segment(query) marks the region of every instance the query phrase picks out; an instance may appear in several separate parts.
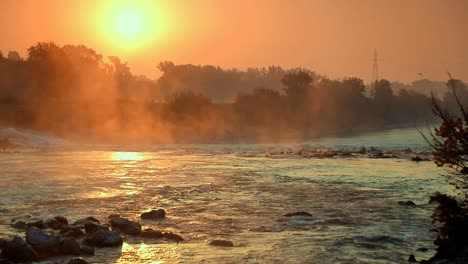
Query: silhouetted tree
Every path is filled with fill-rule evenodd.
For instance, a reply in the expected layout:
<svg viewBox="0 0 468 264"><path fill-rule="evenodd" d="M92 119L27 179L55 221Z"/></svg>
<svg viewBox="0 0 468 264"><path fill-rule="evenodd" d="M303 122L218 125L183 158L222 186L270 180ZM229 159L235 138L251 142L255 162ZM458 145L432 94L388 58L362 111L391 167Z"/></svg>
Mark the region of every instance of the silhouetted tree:
<svg viewBox="0 0 468 264"><path fill-rule="evenodd" d="M437 237L434 243L437 247L437 254L430 260L438 260L442 259L455 260L459 263L466 263L465 252L468 247L468 202L467 198L468 182L468 113L466 107L461 101L458 94L458 82L452 79L448 82L452 89L451 93L458 109L458 113L453 113L444 108L436 98L432 96L432 108L435 115L440 118L442 122L440 126L435 129L435 134L431 134L434 159L437 166L447 166L456 170L451 176L451 182L460 192L461 196L459 200L453 197L437 193L430 200L438 202L433 215L433 222L438 224L435 229L437 233Z"/></svg>
<svg viewBox="0 0 468 264"><path fill-rule="evenodd" d="M21 58L18 52L16 51L9 51L8 55L8 59L12 61L20 61L21 59Z"/></svg>

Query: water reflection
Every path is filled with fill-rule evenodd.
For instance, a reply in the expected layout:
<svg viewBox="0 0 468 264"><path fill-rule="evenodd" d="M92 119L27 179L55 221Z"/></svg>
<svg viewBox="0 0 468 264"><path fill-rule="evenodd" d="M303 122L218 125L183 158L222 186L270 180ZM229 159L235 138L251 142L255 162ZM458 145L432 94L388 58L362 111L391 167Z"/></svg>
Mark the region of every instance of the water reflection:
<svg viewBox="0 0 468 264"><path fill-rule="evenodd" d="M128 160L132 161L136 161L144 159L144 156L139 152L113 152L111 155L112 159L118 161L124 161Z"/></svg>

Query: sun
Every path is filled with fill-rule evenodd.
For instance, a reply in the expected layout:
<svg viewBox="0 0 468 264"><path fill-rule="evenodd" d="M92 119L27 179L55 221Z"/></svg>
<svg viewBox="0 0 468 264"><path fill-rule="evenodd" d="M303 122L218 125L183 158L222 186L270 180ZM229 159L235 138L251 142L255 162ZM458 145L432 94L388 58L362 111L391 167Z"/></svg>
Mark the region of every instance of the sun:
<svg viewBox="0 0 468 264"><path fill-rule="evenodd" d="M97 15L97 27L99 30L98 35L114 50L122 51L123 50L137 50L149 45L155 41L162 32L162 24L161 13L157 7L155 1L145 0L134 1L126 0L108 0L102 4Z"/></svg>
<svg viewBox="0 0 468 264"><path fill-rule="evenodd" d="M131 11L125 10L123 12L116 17L116 26L119 33L124 37L132 38L133 37L138 37L139 34L141 34L144 28L145 23L144 18L142 15L137 12L130 10Z"/></svg>

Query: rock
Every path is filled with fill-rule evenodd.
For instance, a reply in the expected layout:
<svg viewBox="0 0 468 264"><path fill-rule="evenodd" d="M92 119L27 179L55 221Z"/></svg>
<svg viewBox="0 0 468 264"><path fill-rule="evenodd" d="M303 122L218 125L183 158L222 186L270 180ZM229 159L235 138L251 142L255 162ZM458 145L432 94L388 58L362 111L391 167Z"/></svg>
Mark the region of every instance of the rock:
<svg viewBox="0 0 468 264"><path fill-rule="evenodd" d="M298 216L309 216L311 217L312 215L310 213L302 211L297 212L291 213L290 213L283 215L287 217Z"/></svg>
<svg viewBox="0 0 468 264"><path fill-rule="evenodd" d="M34 249L40 256L49 257L58 255L60 246L60 238L54 235L50 235L39 229L34 227L32 227L26 231L26 240Z"/></svg>
<svg viewBox="0 0 468 264"><path fill-rule="evenodd" d="M405 201L398 201L398 204L404 206L416 206L416 205L413 201L409 200Z"/></svg>
<svg viewBox="0 0 468 264"><path fill-rule="evenodd" d="M94 255L95 253L95 249L92 247L85 245L81 244L80 246L80 250L81 254L90 255Z"/></svg>
<svg viewBox="0 0 468 264"><path fill-rule="evenodd" d="M55 216L54 219L58 221L63 225L67 225L69 224L67 219L65 217L61 216Z"/></svg>
<svg viewBox="0 0 468 264"><path fill-rule="evenodd" d="M73 237L75 238L83 236L85 234L80 228L76 227L74 227L66 226L65 228L64 226L60 232L64 237Z"/></svg>
<svg viewBox="0 0 468 264"><path fill-rule="evenodd" d="M84 224L86 234L94 233L95 232L102 229L107 230L109 230L107 225L102 225L95 222L88 222Z"/></svg>
<svg viewBox="0 0 468 264"><path fill-rule="evenodd" d="M234 245L231 241L225 240L213 240L208 244L213 246L228 247L234 247Z"/></svg>
<svg viewBox="0 0 468 264"><path fill-rule="evenodd" d="M141 230L140 236L146 238L150 238L159 239L163 238L163 234L162 232L151 229L146 229L142 231Z"/></svg>
<svg viewBox="0 0 468 264"><path fill-rule="evenodd" d="M15 237L5 245L1 252L1 257L7 258L9 260L15 262L26 262L35 261L39 259L37 252L22 238L18 237Z"/></svg>
<svg viewBox="0 0 468 264"><path fill-rule="evenodd" d="M42 220L35 220L37 221L28 222L27 225L28 228L33 227L40 228L38 229L43 229L47 226L44 225L44 221Z"/></svg>
<svg viewBox="0 0 468 264"><path fill-rule="evenodd" d="M417 251L422 252L427 252L428 250L428 248L422 247L420 248L418 248Z"/></svg>
<svg viewBox="0 0 468 264"><path fill-rule="evenodd" d="M81 258L74 258L70 260L67 264L88 264L88 262L87 262Z"/></svg>
<svg viewBox="0 0 468 264"><path fill-rule="evenodd" d="M423 159L419 157L413 157L412 156L411 161L419 162L424 160Z"/></svg>
<svg viewBox="0 0 468 264"><path fill-rule="evenodd" d="M135 222L125 218L114 218L110 220L110 224L112 228L112 230L118 230L124 234L129 235L140 235L141 229L141 224L137 222Z"/></svg>
<svg viewBox="0 0 468 264"><path fill-rule="evenodd" d="M44 225L55 230L59 230L60 229L64 226L68 226L68 221L65 217L61 216L57 216L52 219L49 219L45 221Z"/></svg>
<svg viewBox="0 0 468 264"><path fill-rule="evenodd" d="M417 261L414 255L412 254L411 254L408 259L408 262L414 263L412 262L417 262Z"/></svg>
<svg viewBox="0 0 468 264"><path fill-rule="evenodd" d="M167 233L163 233L163 238L167 239L168 240L176 241L177 242L184 241L184 239L180 236L171 232Z"/></svg>
<svg viewBox="0 0 468 264"><path fill-rule="evenodd" d="M371 148L372 149L368 151L368 157L371 158L383 158L386 156L384 156L382 151L377 149Z"/></svg>
<svg viewBox="0 0 468 264"><path fill-rule="evenodd" d="M407 149L403 149L402 152L406 154L409 154L414 152L409 148L405 148Z"/></svg>
<svg viewBox="0 0 468 264"><path fill-rule="evenodd" d="M46 227L56 230L60 230L62 227L62 223L55 219L49 219L45 221L44 224Z"/></svg>
<svg viewBox="0 0 468 264"><path fill-rule="evenodd" d="M11 227L15 228L16 229L26 229L27 227L27 226L26 222L19 220L20 221L15 221L11 223Z"/></svg>
<svg viewBox="0 0 468 264"><path fill-rule="evenodd" d="M118 218L121 216L118 214L112 214L108 216L109 219Z"/></svg>
<svg viewBox="0 0 468 264"><path fill-rule="evenodd" d="M5 246L6 248L6 244L7 245L9 241L6 239L0 238L0 250L4 248Z"/></svg>
<svg viewBox="0 0 468 264"><path fill-rule="evenodd" d="M85 241L88 245L102 247L106 247L119 246L123 244L123 239L119 233L115 231L110 231L101 229L90 235L89 237L85 238Z"/></svg>
<svg viewBox="0 0 468 264"><path fill-rule="evenodd" d="M73 238L64 238L66 239L62 240L60 245L61 253L67 255L80 255L81 252L80 247L80 246L77 241Z"/></svg>
<svg viewBox="0 0 468 264"><path fill-rule="evenodd" d="M363 147L359 149L360 150L356 152L359 154L366 154L366 150L367 151L365 147Z"/></svg>
<svg viewBox="0 0 468 264"><path fill-rule="evenodd" d="M95 218L91 216L83 219L80 219L76 221L72 224L74 226L81 227L83 228L86 223L90 222L94 222L98 224L100 224L99 220L98 220Z"/></svg>
<svg viewBox="0 0 468 264"><path fill-rule="evenodd" d="M165 210L163 209L159 209L155 210L152 210L148 212L145 212L141 214L141 219L164 219L166 214Z"/></svg>

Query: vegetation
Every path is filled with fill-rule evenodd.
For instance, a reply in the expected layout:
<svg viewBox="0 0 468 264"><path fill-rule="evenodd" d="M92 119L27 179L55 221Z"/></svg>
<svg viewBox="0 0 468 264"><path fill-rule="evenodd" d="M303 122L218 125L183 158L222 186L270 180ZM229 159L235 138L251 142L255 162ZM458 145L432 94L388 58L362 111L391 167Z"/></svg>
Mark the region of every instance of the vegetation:
<svg viewBox="0 0 468 264"><path fill-rule="evenodd" d="M460 82L452 79L448 82L451 88L451 93L447 95L445 101L454 101L454 103L446 106L441 105L433 96L432 101L432 109L436 116L440 118L442 122L440 126L435 129L435 134L431 134L434 158L437 166L446 166L455 170L450 176L450 181L456 188L459 192L457 197L453 197L440 193L436 193L430 200L438 203L432 217L437 227L433 230L437 233L437 237L434 243L437 247L437 253L431 260L437 260L446 259L455 261L458 263L466 263L467 259L464 255L468 247L468 166L468 114L466 107L466 101L468 97L464 88L460 84ZM454 109L458 110L454 113Z"/></svg>
<svg viewBox="0 0 468 264"><path fill-rule="evenodd" d="M17 52L9 52L7 57L0 56L0 125L5 125L50 131L65 137L93 137L110 140L150 140L155 142L274 142L289 140L304 140L319 136L341 135L385 128L412 125L433 120L433 114L427 108L431 101L429 97L410 89L399 88L397 94L388 80L378 80L370 90L360 78L330 79L306 69L300 68L286 70L276 66L261 69L251 68L244 71L233 69L226 70L215 66L178 65L171 62L162 62L157 66L163 75L156 81L133 75L127 64L114 56L106 58L86 46L80 45L70 45L60 46L54 43L38 43L28 49L27 58L21 58ZM463 83L459 82L462 92L466 89Z"/></svg>

